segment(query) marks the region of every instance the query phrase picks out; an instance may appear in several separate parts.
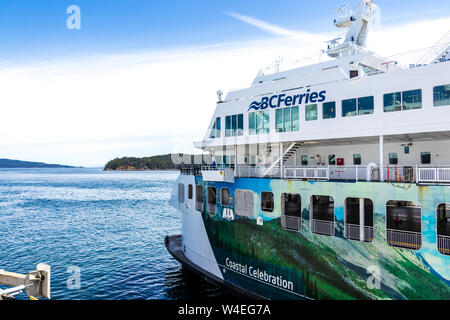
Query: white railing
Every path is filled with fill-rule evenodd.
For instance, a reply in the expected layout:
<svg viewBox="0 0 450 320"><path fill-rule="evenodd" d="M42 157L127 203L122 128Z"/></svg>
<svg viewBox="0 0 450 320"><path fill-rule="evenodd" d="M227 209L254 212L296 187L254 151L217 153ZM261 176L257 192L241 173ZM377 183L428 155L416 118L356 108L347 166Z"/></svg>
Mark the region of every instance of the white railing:
<svg viewBox="0 0 450 320"><path fill-rule="evenodd" d="M284 168L284 175L285 179L316 179L329 180L329 168L325 167L307 168L309 167L288 167Z"/></svg>
<svg viewBox="0 0 450 320"><path fill-rule="evenodd" d="M297 217L293 216L282 215L282 227L285 229L292 231L300 231L301 229L301 217Z"/></svg>
<svg viewBox="0 0 450 320"><path fill-rule="evenodd" d="M334 221L327 221L315 219L311 219L311 230L313 233L331 236L335 235L334 234Z"/></svg>
<svg viewBox="0 0 450 320"><path fill-rule="evenodd" d="M422 182L427 183L450 183L450 167L419 167L415 170L417 170L417 181L418 183Z"/></svg>
<svg viewBox="0 0 450 320"><path fill-rule="evenodd" d="M346 234L346 238L353 240L357 240L360 241L360 226L358 225L350 224L346 224L345 227ZM371 226L364 226L364 239L361 241L372 241L374 237L374 228Z"/></svg>
<svg viewBox="0 0 450 320"><path fill-rule="evenodd" d="M448 236L438 235L437 239L438 241L438 249L441 253L446 255L450 255L450 237Z"/></svg>
<svg viewBox="0 0 450 320"><path fill-rule="evenodd" d="M387 229L387 242L391 245L396 247L400 247L418 250L422 245L422 237L421 233L415 232L405 231L401 230Z"/></svg>
<svg viewBox="0 0 450 320"><path fill-rule="evenodd" d="M380 181L380 169L378 168L368 172L367 167L362 165L350 166L334 166L306 167L300 167L288 166L284 167L284 179L300 179L323 180L350 181ZM450 166L442 167L396 166L386 166L383 168L384 182L413 183L450 183ZM245 166L237 165L235 172L237 177L260 178L272 178L279 179L281 176L281 168L272 168L270 174L264 174L270 166Z"/></svg>

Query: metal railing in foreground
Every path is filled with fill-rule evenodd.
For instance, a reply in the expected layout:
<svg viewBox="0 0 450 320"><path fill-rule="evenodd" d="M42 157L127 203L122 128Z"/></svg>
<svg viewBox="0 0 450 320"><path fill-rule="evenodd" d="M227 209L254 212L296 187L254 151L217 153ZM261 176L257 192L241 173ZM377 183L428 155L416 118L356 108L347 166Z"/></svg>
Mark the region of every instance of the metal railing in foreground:
<svg viewBox="0 0 450 320"><path fill-rule="evenodd" d="M387 229L386 234L388 243L393 246L417 250L422 246L422 237L421 233L399 230L391 229Z"/></svg>
<svg viewBox="0 0 450 320"><path fill-rule="evenodd" d="M346 237L347 239L361 241L360 237L360 226L358 225L350 224L346 224L345 227ZM362 241L369 242L373 241L374 237L374 230L373 226L364 226L364 238Z"/></svg>
<svg viewBox="0 0 450 320"><path fill-rule="evenodd" d="M450 236L438 235L437 237L438 249L441 253L446 255L450 255Z"/></svg>

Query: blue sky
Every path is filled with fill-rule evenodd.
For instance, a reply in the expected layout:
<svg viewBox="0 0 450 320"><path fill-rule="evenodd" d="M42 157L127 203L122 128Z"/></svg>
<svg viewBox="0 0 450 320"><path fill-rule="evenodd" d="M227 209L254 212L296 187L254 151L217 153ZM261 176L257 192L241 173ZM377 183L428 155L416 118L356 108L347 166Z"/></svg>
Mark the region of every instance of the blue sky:
<svg viewBox="0 0 450 320"><path fill-rule="evenodd" d="M279 57L300 60L318 53L325 48L325 42L343 31L333 27L334 10L346 3L353 7L359 4L359 0L283 1L230 0L226 1L187 0L155 1L133 0L51 0L47 1L15 0L0 0L0 79L2 115L0 119L0 158L4 158L88 166L102 166L110 159L123 156L145 156L175 152L195 152L192 142L201 140L205 134L215 108L216 92L219 88L226 93L235 88L248 87L259 70ZM450 26L450 1L396 1L380 0L374 2L381 7L381 29L369 33L369 49L385 56L431 46L445 34ZM74 4L81 8L81 30L67 30L67 7ZM416 62L412 56L405 63Z"/></svg>
<svg viewBox="0 0 450 320"><path fill-rule="evenodd" d="M322 32L332 29L333 10L346 2L354 6L359 2L354 0L345 2L332 0L311 1L291 0L281 1L231 0L227 1L195 0L188 1L178 0L165 1L133 0L56 0L40 1L18 0L1 0L0 5L0 37L2 44L0 59L19 61L25 59L37 60L55 56L64 57L74 55L127 52L152 49L171 48L264 38L265 34L256 28L246 25L225 13L232 12L251 16L289 29ZM380 0L375 2L382 8L382 25L390 25L433 18L446 17L450 11L450 1L436 0L421 1L417 0L404 1ZM71 3L80 6L82 14L82 31L69 31L64 24L67 18L66 9Z"/></svg>

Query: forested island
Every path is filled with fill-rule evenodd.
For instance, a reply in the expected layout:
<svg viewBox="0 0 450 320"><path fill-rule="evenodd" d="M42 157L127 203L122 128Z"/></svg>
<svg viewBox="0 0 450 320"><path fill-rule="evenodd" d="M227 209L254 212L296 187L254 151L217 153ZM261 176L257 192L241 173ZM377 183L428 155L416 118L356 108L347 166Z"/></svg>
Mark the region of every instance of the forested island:
<svg viewBox="0 0 450 320"><path fill-rule="evenodd" d="M139 158L135 157L129 157L117 158L108 162L105 166L104 171L131 171L154 170L178 170L183 166L175 164L172 160L172 154L167 154L165 155L160 155L148 157ZM191 163L193 163L193 155L186 155L183 157L191 157Z"/></svg>
<svg viewBox="0 0 450 320"><path fill-rule="evenodd" d="M39 162L24 161L20 160L4 159L0 159L0 168L9 168L7 169L16 168L76 168L72 166L71 166L55 164L50 164Z"/></svg>

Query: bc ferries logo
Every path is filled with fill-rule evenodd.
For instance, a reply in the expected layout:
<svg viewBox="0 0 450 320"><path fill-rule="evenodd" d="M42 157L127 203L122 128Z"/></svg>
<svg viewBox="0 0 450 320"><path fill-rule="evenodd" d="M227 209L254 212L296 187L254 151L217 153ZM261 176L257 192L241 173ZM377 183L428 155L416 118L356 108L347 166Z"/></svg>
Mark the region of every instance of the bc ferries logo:
<svg viewBox="0 0 450 320"><path fill-rule="evenodd" d="M311 103L322 102L326 100L326 91L311 92L309 88L305 94L291 95L291 96L284 94L274 95L270 97L264 97L259 101L253 101L250 105L248 111L253 110L257 111L262 110L269 108L278 108L282 106L286 106L286 107L298 105Z"/></svg>

